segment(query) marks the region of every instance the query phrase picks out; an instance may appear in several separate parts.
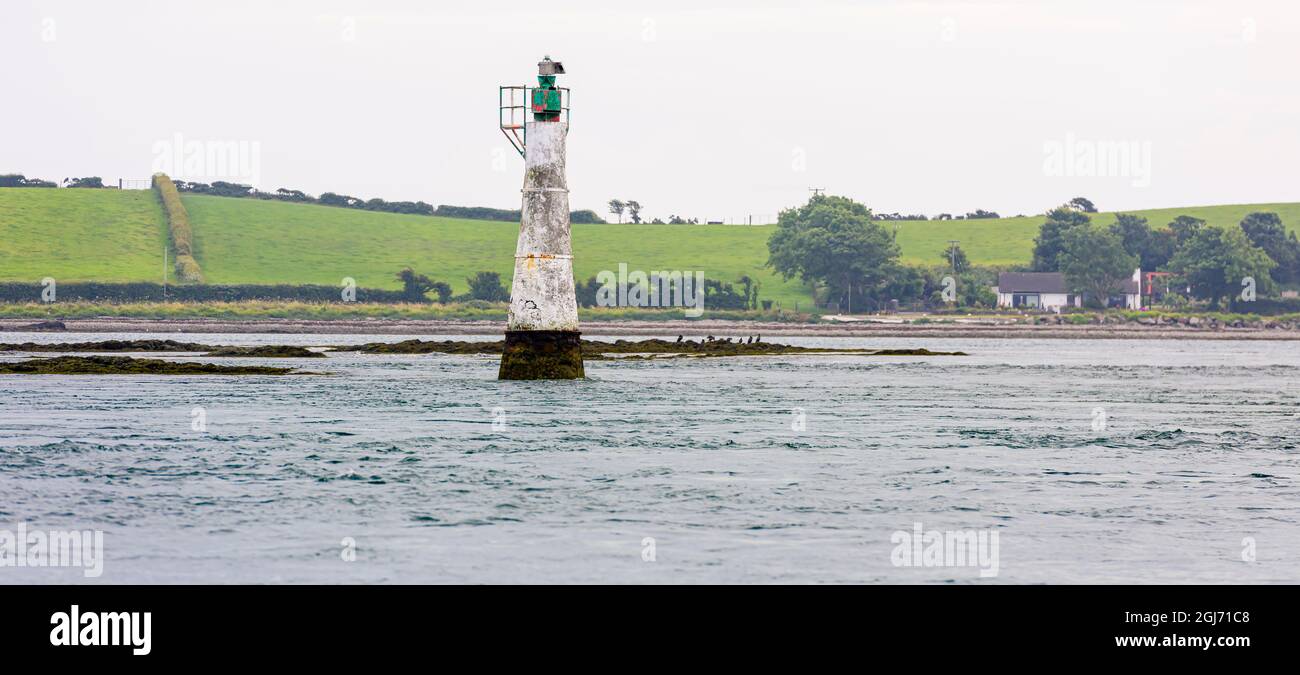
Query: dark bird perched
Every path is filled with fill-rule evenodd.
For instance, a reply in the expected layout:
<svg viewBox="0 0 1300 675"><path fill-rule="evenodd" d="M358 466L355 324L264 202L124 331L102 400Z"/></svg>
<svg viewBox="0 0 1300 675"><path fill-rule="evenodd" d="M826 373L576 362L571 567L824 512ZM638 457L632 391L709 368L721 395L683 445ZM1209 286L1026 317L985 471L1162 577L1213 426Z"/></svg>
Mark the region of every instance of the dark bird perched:
<svg viewBox="0 0 1300 675"><path fill-rule="evenodd" d="M683 341L683 337L682 335L678 335L676 339L676 343L680 343Z"/></svg>
<svg viewBox="0 0 1300 675"><path fill-rule="evenodd" d="M710 342L714 341L714 337L712 335L708 335L706 339L707 342Z"/></svg>
<svg viewBox="0 0 1300 675"><path fill-rule="evenodd" d="M754 338L753 336L749 336L747 341L746 344L752 344L754 340Z"/></svg>
<svg viewBox="0 0 1300 675"><path fill-rule="evenodd" d="M757 335L759 336L756 336L756 342L761 342L761 335Z"/></svg>

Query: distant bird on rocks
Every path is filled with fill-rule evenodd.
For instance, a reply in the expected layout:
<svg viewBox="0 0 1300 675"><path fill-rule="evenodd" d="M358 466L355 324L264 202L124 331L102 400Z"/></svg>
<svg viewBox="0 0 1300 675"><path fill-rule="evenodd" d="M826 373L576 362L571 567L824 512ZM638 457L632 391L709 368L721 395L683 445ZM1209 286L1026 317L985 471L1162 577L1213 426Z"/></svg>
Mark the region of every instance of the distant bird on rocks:
<svg viewBox="0 0 1300 675"><path fill-rule="evenodd" d="M711 335L708 335L706 339L707 342L713 342L715 338Z"/></svg>
<svg viewBox="0 0 1300 675"><path fill-rule="evenodd" d="M683 341L683 337L682 335L678 335L676 339L676 343L680 343Z"/></svg>
<svg viewBox="0 0 1300 675"><path fill-rule="evenodd" d="M754 338L753 336L749 336L747 341L746 344L751 344L754 342Z"/></svg>

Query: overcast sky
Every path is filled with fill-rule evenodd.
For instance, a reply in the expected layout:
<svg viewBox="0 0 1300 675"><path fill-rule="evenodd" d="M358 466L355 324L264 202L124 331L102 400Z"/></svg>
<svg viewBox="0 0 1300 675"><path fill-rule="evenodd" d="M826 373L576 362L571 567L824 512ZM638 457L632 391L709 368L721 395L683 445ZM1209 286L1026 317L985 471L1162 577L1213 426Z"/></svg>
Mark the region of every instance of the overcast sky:
<svg viewBox="0 0 1300 675"><path fill-rule="evenodd" d="M228 176L172 174L199 180L253 177L264 190L285 187L446 204L518 208L523 165L496 126L497 86L534 82L535 64L544 53L564 62L574 97L568 169L573 205L602 211L609 198L636 199L650 216L737 220L753 214L763 219L806 199L810 186L853 197L878 211L1039 213L1074 196L1089 196L1102 210L1300 200L1300 9L1289 1L798 2L466 2L453 9L428 2L176 2L5 0L0 23L0 170L57 180L67 176L146 178L175 144L243 142L248 171L227 169ZM1088 161L1089 154L1122 152L1120 163Z"/></svg>

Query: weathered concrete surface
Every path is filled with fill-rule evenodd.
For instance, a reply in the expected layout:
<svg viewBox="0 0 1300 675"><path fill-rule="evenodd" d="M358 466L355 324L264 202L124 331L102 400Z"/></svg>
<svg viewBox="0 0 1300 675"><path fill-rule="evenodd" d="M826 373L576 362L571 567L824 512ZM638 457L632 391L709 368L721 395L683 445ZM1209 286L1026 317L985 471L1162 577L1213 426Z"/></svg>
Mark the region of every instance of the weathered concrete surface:
<svg viewBox="0 0 1300 675"><path fill-rule="evenodd" d="M572 264L568 194L565 170L567 122L534 120L527 123L521 226L517 246L506 335L498 379L576 379L586 376L583 365Z"/></svg>
<svg viewBox="0 0 1300 675"><path fill-rule="evenodd" d="M517 247L507 330L543 330L578 331L578 321L572 264L567 183L565 176L565 144L567 133L567 123L531 121L527 123L526 169L523 192L521 227Z"/></svg>

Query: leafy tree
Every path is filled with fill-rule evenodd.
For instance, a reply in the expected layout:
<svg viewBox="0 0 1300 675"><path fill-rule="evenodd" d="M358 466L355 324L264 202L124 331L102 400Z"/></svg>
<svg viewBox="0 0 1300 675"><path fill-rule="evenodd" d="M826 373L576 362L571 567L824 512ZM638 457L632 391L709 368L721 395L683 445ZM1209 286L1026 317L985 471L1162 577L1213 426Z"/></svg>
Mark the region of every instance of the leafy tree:
<svg viewBox="0 0 1300 675"><path fill-rule="evenodd" d="M623 201L616 199L611 199L608 203L609 212L616 215L620 224L622 223L622 218L627 205Z"/></svg>
<svg viewBox="0 0 1300 675"><path fill-rule="evenodd" d="M36 178L27 178L21 174L4 174L0 176L0 187L21 187L54 188L58 186L55 182Z"/></svg>
<svg viewBox="0 0 1300 675"><path fill-rule="evenodd" d="M1109 230L1119 236L1126 251L1138 258L1140 267L1144 270L1153 271L1165 266L1173 255L1175 239L1172 233L1169 229L1151 230L1145 217L1122 213L1116 215L1116 222L1110 226Z"/></svg>
<svg viewBox="0 0 1300 675"><path fill-rule="evenodd" d="M630 218L634 224L641 224L640 212L642 208L638 202L632 200L626 201L626 206Z"/></svg>
<svg viewBox="0 0 1300 675"><path fill-rule="evenodd" d="M1247 215L1240 223L1240 227L1252 244L1262 249L1277 265L1270 271L1273 280L1284 285L1300 281L1300 244L1294 232L1289 233L1276 213L1255 212Z"/></svg>
<svg viewBox="0 0 1300 675"><path fill-rule="evenodd" d="M603 224L606 222L595 212L589 209L585 209L570 212L570 222L576 224Z"/></svg>
<svg viewBox="0 0 1300 675"><path fill-rule="evenodd" d="M509 292L502 284L499 273L482 271L467 280L470 290L470 296L474 299L492 302L504 302L509 301Z"/></svg>
<svg viewBox="0 0 1300 675"><path fill-rule="evenodd" d="M1048 212L1046 219L1040 228L1039 236L1035 240L1032 267L1035 272L1051 272L1060 270L1058 257L1064 245L1064 233L1072 228L1090 223L1090 219L1086 214L1063 206Z"/></svg>
<svg viewBox="0 0 1300 675"><path fill-rule="evenodd" d="M779 214L777 228L768 240L769 258L767 264L787 279L798 275L805 283L824 283L831 297L847 299L850 312L855 299L864 299L864 293L876 290L888 281L897 267L899 248L891 233L882 226L872 221L870 209L845 197L822 195L814 195L804 206L784 210Z"/></svg>
<svg viewBox="0 0 1300 675"><path fill-rule="evenodd" d="M969 262L967 256L959 245L953 244L947 249L941 251L939 256L954 273L959 273L969 268Z"/></svg>
<svg viewBox="0 0 1300 675"><path fill-rule="evenodd" d="M590 307L597 306L597 294L602 285L594 275L589 277L586 282L575 285L575 297L578 305L582 307Z"/></svg>
<svg viewBox="0 0 1300 675"><path fill-rule="evenodd" d="M1206 225L1206 221L1191 216L1181 215L1169 223L1169 229L1173 233L1175 241L1175 250L1181 247L1194 235Z"/></svg>
<svg viewBox="0 0 1300 675"><path fill-rule="evenodd" d="M314 198L302 191L283 188L278 188L275 192L273 198L281 201L300 202L315 202Z"/></svg>
<svg viewBox="0 0 1300 675"><path fill-rule="evenodd" d="M445 304L450 301L452 294L452 288L445 282L439 281L435 281L432 286L432 291L436 294L438 303Z"/></svg>
<svg viewBox="0 0 1300 675"><path fill-rule="evenodd" d="M716 309L749 309L749 299L743 290L738 290L730 283L706 278L704 282L705 297L704 302L706 306Z"/></svg>
<svg viewBox="0 0 1300 675"><path fill-rule="evenodd" d="M1168 228L1151 230L1144 249L1138 254L1142 269L1150 271L1162 270L1166 268L1176 249L1176 239L1174 233Z"/></svg>
<svg viewBox="0 0 1300 675"><path fill-rule="evenodd" d="M318 202L323 205L342 207L357 208L365 204L361 199L346 195L341 195L330 192L326 192L319 196Z"/></svg>
<svg viewBox="0 0 1300 675"><path fill-rule="evenodd" d="M1121 283L1132 275L1138 264L1138 258L1126 251L1120 236L1112 231L1089 224L1071 229L1063 233L1063 246L1058 259L1062 272L1071 291L1084 294L1089 304L1095 307L1105 307L1110 296L1121 288Z"/></svg>
<svg viewBox="0 0 1300 675"><path fill-rule="evenodd" d="M409 302L428 302L427 293L432 290L437 293L439 303L445 304L450 298L452 293L450 286L444 282L431 280L426 275L418 274L408 267L399 272L396 276L403 285L403 297Z"/></svg>
<svg viewBox="0 0 1300 675"><path fill-rule="evenodd" d="M1085 213L1097 213L1097 209L1092 201L1084 197L1077 197L1067 202L1066 207Z"/></svg>
<svg viewBox="0 0 1300 675"><path fill-rule="evenodd" d="M97 176L77 178L64 178L64 184L70 188L104 188L102 178Z"/></svg>
<svg viewBox="0 0 1300 675"><path fill-rule="evenodd" d="M746 300L745 305L746 309L758 309L758 293L762 283L746 274L740 277L737 281L742 287L742 293Z"/></svg>
<svg viewBox="0 0 1300 675"><path fill-rule="evenodd" d="M898 300L902 306L926 299L927 293L933 293L938 287L938 275L927 274L928 270L912 266L899 266L886 282L880 289L878 295L883 303L887 303L891 300Z"/></svg>
<svg viewBox="0 0 1300 675"><path fill-rule="evenodd" d="M997 295L991 288L997 284L998 271L988 268L972 268L964 272L961 280L958 285L958 306L994 308L997 304Z"/></svg>
<svg viewBox="0 0 1300 675"><path fill-rule="evenodd" d="M1178 249L1169 267L1184 278L1196 297L1210 300L1211 306L1217 309L1224 297L1237 298L1245 279L1253 279L1256 285L1256 292L1261 294L1273 288L1269 272L1276 264L1263 250L1252 245L1241 228L1224 228L1204 226L1197 229Z"/></svg>

